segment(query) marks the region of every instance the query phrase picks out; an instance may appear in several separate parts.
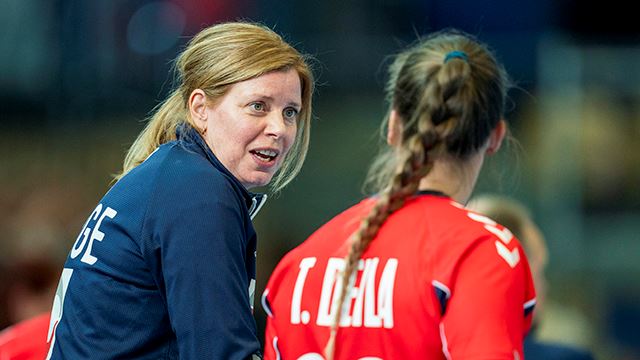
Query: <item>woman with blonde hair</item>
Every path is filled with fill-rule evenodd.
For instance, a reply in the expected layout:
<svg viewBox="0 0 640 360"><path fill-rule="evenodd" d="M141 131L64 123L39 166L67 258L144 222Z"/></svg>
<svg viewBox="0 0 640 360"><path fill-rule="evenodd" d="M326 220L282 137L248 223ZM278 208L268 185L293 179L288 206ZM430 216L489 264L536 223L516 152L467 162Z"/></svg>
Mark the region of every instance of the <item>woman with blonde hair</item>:
<svg viewBox="0 0 640 360"><path fill-rule="evenodd" d="M308 148L314 82L307 59L270 29L258 24L235 22L215 25L200 31L188 44L176 60L177 88L157 109L128 152L118 181L101 200L86 222L68 256L54 301L48 337L50 359L243 359L261 357L260 347L252 314L256 266L256 235L251 221L265 199L265 195L253 194L248 190L270 184L273 191L280 191L300 170Z"/></svg>
<svg viewBox="0 0 640 360"><path fill-rule="evenodd" d="M397 55L390 68L390 78L386 89L390 108L387 127L388 151L375 162L371 172L373 183L377 185L377 194L348 209L317 230L308 240L285 256L272 275L261 300L268 315L265 354L267 359L522 359L522 338L529 328L535 295L528 264L519 243L508 230L488 218L467 210L463 205L470 197L486 155L497 152L505 135L504 106L509 82L503 68L488 49L470 36L456 31L447 31L432 35Z"/></svg>

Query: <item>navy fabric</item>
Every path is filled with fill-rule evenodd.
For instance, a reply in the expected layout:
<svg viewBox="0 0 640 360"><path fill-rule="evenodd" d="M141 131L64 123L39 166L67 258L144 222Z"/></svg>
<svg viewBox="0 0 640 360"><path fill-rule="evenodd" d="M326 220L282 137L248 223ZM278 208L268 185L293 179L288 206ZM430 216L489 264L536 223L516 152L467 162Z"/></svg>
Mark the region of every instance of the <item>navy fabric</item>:
<svg viewBox="0 0 640 360"><path fill-rule="evenodd" d="M527 316L533 311L535 307L535 303L532 303L524 308L524 315Z"/></svg>
<svg viewBox="0 0 640 360"><path fill-rule="evenodd" d="M57 297L62 300L62 315L56 330L51 359L245 359L261 352L252 311L256 265L255 260L256 236L248 210L254 202L252 196L218 160L193 128L184 126L177 131L178 140L160 146L148 159L117 182L102 199L82 230L65 264L65 272L70 275L67 288L59 287Z"/></svg>
<svg viewBox="0 0 640 360"><path fill-rule="evenodd" d="M530 335L525 339L524 346L524 358L527 360L534 360L538 359L545 360L594 360L594 357L588 351L565 345L552 343L540 342L534 339Z"/></svg>
<svg viewBox="0 0 640 360"><path fill-rule="evenodd" d="M442 289L436 286L433 286L434 291L438 300L440 304L441 309L441 313L442 317L445 314L447 305L448 303L449 295Z"/></svg>

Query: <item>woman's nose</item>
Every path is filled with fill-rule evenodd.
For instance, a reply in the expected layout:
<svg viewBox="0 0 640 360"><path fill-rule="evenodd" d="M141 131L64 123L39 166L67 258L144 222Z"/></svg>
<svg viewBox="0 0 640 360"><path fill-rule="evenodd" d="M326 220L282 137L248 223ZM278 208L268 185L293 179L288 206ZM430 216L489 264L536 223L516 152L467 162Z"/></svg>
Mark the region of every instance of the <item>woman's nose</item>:
<svg viewBox="0 0 640 360"><path fill-rule="evenodd" d="M286 127L285 120L283 119L283 115L275 111L268 115L267 120L265 131L268 135L273 136L277 138L284 134Z"/></svg>

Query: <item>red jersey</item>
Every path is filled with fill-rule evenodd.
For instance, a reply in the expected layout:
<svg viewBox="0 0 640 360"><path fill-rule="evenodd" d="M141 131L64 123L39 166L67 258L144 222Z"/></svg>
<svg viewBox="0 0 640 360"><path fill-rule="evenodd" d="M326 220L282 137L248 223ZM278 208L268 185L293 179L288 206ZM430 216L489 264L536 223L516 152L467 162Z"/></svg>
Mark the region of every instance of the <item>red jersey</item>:
<svg viewBox="0 0 640 360"><path fill-rule="evenodd" d="M505 228L486 217L468 210L445 196L423 193L408 200L402 208L390 215L360 260L352 291L346 297L335 345L335 359L522 359L522 341L531 324L531 311L535 303L535 292L528 264L519 241ZM329 336L333 317L332 308L337 301L342 281L338 274L344 267L344 261L348 248L346 240L359 228L361 219L369 213L375 201L367 199L342 213L320 228L306 241L283 258L274 271L262 296L262 303L268 315L265 342L265 359L291 359L320 360Z"/></svg>
<svg viewBox="0 0 640 360"><path fill-rule="evenodd" d="M0 360L43 360L47 355L48 350L47 335L50 323L50 314L47 312L31 319L29 319L14 325L0 332Z"/></svg>

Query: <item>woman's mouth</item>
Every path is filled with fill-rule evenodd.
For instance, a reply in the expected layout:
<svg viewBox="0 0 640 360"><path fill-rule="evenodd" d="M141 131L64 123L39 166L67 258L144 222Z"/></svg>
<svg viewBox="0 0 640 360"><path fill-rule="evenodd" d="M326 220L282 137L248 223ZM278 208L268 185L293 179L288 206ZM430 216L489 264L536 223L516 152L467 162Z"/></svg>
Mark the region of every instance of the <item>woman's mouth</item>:
<svg viewBox="0 0 640 360"><path fill-rule="evenodd" d="M262 162L267 163L273 162L277 157L279 155L278 151L269 149L262 149L258 150L252 150L250 151L254 156L256 158Z"/></svg>

